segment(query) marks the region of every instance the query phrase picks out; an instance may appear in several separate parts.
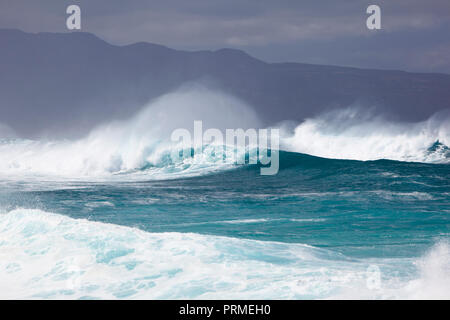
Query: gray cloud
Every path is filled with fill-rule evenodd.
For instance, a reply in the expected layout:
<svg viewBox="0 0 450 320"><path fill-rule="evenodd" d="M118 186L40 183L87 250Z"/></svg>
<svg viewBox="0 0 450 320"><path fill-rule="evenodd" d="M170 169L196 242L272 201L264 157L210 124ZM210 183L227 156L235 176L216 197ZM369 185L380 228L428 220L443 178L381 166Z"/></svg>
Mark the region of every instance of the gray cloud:
<svg viewBox="0 0 450 320"><path fill-rule="evenodd" d="M45 1L3 0L0 4L0 27L18 28L27 31L50 31L65 32L65 8L70 4L80 4L83 16L83 31L91 32L114 44L126 44L142 41L158 43L181 49L214 49L222 47L234 47L246 50L258 57L271 61L295 61L353 65L363 67L390 68L405 68L409 70L450 72L450 62L445 59L450 43L448 34L450 23L450 0L436 0L428 1L416 0L376 1L382 8L382 31L368 31L365 25L367 6L374 2L363 0L337 1L333 0L312 1L283 0L279 1L265 0L178 0L150 1L138 0L125 2L117 0L49 0ZM401 46L394 39L405 38L412 42ZM377 44L379 55L374 55L369 42ZM350 44L347 52L343 44Z"/></svg>

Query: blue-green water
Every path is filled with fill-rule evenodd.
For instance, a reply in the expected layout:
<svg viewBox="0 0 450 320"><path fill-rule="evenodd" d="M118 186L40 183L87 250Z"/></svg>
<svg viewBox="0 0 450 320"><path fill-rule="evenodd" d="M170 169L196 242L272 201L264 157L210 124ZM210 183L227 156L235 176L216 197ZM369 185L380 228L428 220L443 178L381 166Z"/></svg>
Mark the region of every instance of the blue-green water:
<svg viewBox="0 0 450 320"><path fill-rule="evenodd" d="M26 179L4 179L0 193L0 265L2 289L1 297L88 298L349 298L450 298L450 258L448 242L450 235L450 166L446 164L428 164L385 160L361 161L325 159L297 153L280 152L280 172L273 176L262 176L257 165L238 166L231 169L175 179L118 179L102 181Z"/></svg>

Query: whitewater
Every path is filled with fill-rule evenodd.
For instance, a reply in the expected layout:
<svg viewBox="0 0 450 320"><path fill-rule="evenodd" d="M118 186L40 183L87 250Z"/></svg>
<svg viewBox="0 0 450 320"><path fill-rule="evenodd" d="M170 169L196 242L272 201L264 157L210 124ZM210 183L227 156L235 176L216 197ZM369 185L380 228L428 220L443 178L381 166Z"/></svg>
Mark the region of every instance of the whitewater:
<svg viewBox="0 0 450 320"><path fill-rule="evenodd" d="M286 299L321 298L448 298L450 250L448 243L438 243L425 255L416 260L408 259L384 259L377 261L348 258L330 251L305 245L201 235L192 233L147 233L137 229L89 221L82 219L77 220L42 211L19 209L0 215L0 245L1 269L0 282L2 286L0 298L15 298L115 299L119 298L154 299ZM374 263L382 264L383 282L375 291L367 289L368 267ZM400 264L406 269L418 266L417 274L408 275L407 281L389 274Z"/></svg>
<svg viewBox="0 0 450 320"><path fill-rule="evenodd" d="M116 121L100 125L83 138L76 140L53 140L49 139L29 140L11 138L11 132L8 138L0 139L0 175L41 175L76 178L102 177L150 169L144 177L167 178L171 175L199 174L233 167L234 158L224 162L211 155L211 149L222 147L212 144L206 146L205 150L196 150L196 157L188 158L176 163L170 161L171 152L181 147L169 140L171 132L179 128L193 129L194 121L201 119L207 128L216 128L223 130L227 128L261 128L263 124L254 110L238 99L219 92L215 92L202 88L188 88L162 96L130 119L122 121ZM337 159L369 160L386 159L402 161L429 162L448 162L450 158L450 117L446 114L438 114L425 121L414 123L405 123L393 122L354 107L346 109L328 112L306 120L293 128L291 123L279 123L282 133L279 149L321 157Z"/></svg>

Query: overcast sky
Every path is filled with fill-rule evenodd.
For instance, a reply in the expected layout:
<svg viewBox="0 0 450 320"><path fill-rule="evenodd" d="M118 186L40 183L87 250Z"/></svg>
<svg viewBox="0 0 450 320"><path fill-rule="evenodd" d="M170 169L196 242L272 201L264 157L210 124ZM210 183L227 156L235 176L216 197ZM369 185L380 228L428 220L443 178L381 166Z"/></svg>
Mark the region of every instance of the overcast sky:
<svg viewBox="0 0 450 320"><path fill-rule="evenodd" d="M39 0L0 0L0 28L16 28L30 32L50 31L55 32L65 32L66 6L77 3L82 9L82 31L91 32L113 44L127 44L142 41L157 43L178 49L196 50L229 47L243 49L255 57L271 62L289 61L352 66L371 68L400 69L411 71L450 73L450 0L395 0L377 1L355 0L338 1L334 0L150 0ZM368 30L366 26L366 8L371 4L378 4L381 8L381 30Z"/></svg>

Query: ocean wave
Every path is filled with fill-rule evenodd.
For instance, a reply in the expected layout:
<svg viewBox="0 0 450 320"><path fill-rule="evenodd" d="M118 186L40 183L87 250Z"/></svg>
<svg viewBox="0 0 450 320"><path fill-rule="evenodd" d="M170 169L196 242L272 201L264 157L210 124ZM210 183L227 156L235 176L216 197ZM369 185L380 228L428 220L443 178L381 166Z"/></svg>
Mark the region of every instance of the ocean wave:
<svg viewBox="0 0 450 320"><path fill-rule="evenodd" d="M82 179L167 179L202 175L235 168L236 159L244 154L247 158L256 154L256 145L249 149L206 143L202 149L187 149L179 144L169 142L172 131L179 128L191 129L195 120L202 120L204 128L216 128L220 130L243 128L262 128L256 113L242 101L225 94L197 88L190 88L165 95L154 101L131 119L113 122L99 126L83 138L76 140L25 140L9 138L0 140L0 173L2 177L9 176L42 177ZM334 159L368 160L385 159L436 163L450 161L450 121L446 114L432 116L429 120L417 123L398 123L350 109L330 112L307 120L296 127L293 134L287 133L282 124L281 150ZM182 150L195 156L174 160L173 154ZM220 155L225 147L227 154L225 161ZM0 127L0 137L4 130Z"/></svg>
<svg viewBox="0 0 450 320"><path fill-rule="evenodd" d="M202 151L197 150L194 156L172 160L171 153L180 148L175 145L165 142L139 146L135 150L130 142L129 150L117 151L118 146L114 146L88 140L73 142L52 142L26 141L20 140L0 145L0 172L2 176L48 178L93 179L167 179L200 175L217 171L230 169L236 167L233 160L224 161L214 155L214 149L219 152L219 146L208 146Z"/></svg>
<svg viewBox="0 0 450 320"><path fill-rule="evenodd" d="M375 160L384 159L417 162L450 162L450 118L448 113L442 112L431 117L425 121L413 123L395 122L356 108L347 108L326 113L306 120L296 127L293 134L285 133L285 138L281 141L284 148L289 151L304 153L320 157L337 159L358 160Z"/></svg>
<svg viewBox="0 0 450 320"><path fill-rule="evenodd" d="M132 298L179 299L184 298L207 299L222 298L245 299L357 298L448 298L450 294L450 245L441 241L425 255L417 259L351 259L339 253L302 244L271 242L186 233L149 233L133 228L73 218L38 210L17 209L0 215L0 282L2 286L0 297L9 299L28 298L61 299ZM373 270L379 270L381 279L378 286L372 286Z"/></svg>
<svg viewBox="0 0 450 320"><path fill-rule="evenodd" d="M163 179L205 174L213 171L234 168L234 158L230 157L225 161L217 155L222 145L208 144L201 150L186 149L181 144L171 143L170 138L171 133L178 128L192 129L195 120L202 120L204 128L257 128L261 124L255 112L238 99L220 92L214 92L200 88L183 88L178 91L163 96L148 105L131 119L100 125L85 137L77 140L55 140L43 139L39 140L7 139L0 140L0 175L31 176L42 176L80 178L105 178L131 176L136 177ZM173 153L181 150L186 153L195 152L195 156L174 160ZM245 152L245 150L233 149L228 154Z"/></svg>

